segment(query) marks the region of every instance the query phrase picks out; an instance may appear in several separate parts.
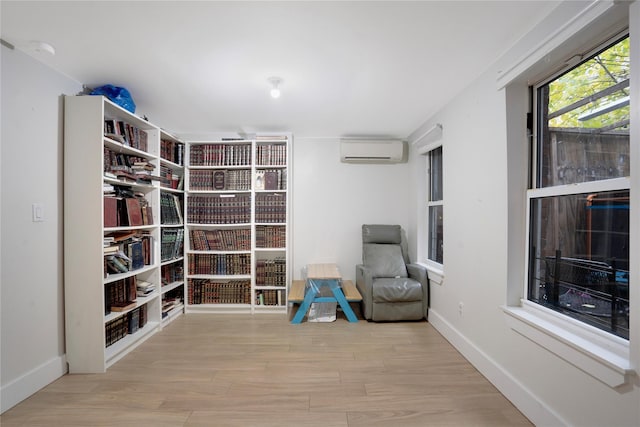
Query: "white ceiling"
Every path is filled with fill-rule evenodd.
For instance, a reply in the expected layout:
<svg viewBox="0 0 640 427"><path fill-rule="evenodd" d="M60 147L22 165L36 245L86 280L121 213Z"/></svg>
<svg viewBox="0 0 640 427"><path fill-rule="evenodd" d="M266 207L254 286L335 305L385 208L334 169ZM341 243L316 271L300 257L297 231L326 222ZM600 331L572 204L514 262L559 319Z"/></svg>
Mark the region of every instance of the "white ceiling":
<svg viewBox="0 0 640 427"><path fill-rule="evenodd" d="M90 88L108 83L128 88L138 106L136 113L178 135L190 135L222 132L291 131L298 137L329 137L355 135L406 137L475 78L557 5L557 1L517 1L309 2L115 1L107 2L85 1L1 1L1 38ZM269 98L268 76L283 77L282 96L278 99ZM54 56L29 48L32 40L44 41L56 47Z"/></svg>

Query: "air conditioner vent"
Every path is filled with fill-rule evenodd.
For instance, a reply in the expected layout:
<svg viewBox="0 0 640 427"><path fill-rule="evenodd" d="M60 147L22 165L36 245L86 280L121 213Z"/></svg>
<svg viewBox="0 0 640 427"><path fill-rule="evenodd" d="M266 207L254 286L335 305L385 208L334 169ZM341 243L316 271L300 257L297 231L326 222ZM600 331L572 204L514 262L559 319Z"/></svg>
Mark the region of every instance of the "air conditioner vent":
<svg viewBox="0 0 640 427"><path fill-rule="evenodd" d="M399 163L404 161L404 142L400 140L382 139L367 139L345 138L341 140L341 161L345 163Z"/></svg>

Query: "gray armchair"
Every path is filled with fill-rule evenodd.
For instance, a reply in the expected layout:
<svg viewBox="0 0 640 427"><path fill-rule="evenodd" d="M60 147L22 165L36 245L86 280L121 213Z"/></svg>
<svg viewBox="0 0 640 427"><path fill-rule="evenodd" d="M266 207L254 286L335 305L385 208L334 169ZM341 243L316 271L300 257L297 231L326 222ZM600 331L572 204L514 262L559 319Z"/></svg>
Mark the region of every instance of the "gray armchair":
<svg viewBox="0 0 640 427"><path fill-rule="evenodd" d="M363 263L356 266L356 285L363 298L362 303L362 312L365 319L375 321L419 320L427 317L429 302L429 285L426 269L419 265L409 263L405 242L402 237L402 231L400 225L370 225L364 224L362 228L363 252Z"/></svg>

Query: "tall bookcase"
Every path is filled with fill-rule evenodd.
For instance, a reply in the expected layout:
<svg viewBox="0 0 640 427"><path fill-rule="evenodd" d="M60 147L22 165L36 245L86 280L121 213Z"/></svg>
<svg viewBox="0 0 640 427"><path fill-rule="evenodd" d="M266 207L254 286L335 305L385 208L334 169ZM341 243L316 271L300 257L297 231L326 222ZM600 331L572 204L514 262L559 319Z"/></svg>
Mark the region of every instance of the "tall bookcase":
<svg viewBox="0 0 640 427"><path fill-rule="evenodd" d="M290 280L290 180L291 135L261 135L245 140L184 143L164 130L132 114L101 96L66 96L65 102L64 135L64 234L66 354L70 373L101 373L183 312L212 312L287 313L287 284Z"/></svg>
<svg viewBox="0 0 640 427"><path fill-rule="evenodd" d="M70 373L101 373L161 328L163 300L168 298L168 289L162 287L160 247L162 242L161 202L165 193L183 197L178 189L161 189L160 171L164 165L175 171L184 170L181 166L161 157L160 138L172 139L157 127L141 119L100 96L66 96L65 102L64 135L64 235L66 355ZM177 289L185 286L177 280L170 285ZM176 253L176 263L182 263L181 253Z"/></svg>
<svg viewBox="0 0 640 427"><path fill-rule="evenodd" d="M187 142L188 152L186 199L186 224L185 241L187 289L186 312L222 312L287 313L287 284L290 278L289 229L290 204L289 177L291 142L291 134L259 135L253 139Z"/></svg>
<svg viewBox="0 0 640 427"><path fill-rule="evenodd" d="M163 179L160 183L160 240L161 244L160 255L161 277L162 313L163 324L167 324L184 312L184 297L185 293L184 278L184 175L185 171L184 164L186 151L185 144L179 139L165 131L161 129L160 138L160 175Z"/></svg>

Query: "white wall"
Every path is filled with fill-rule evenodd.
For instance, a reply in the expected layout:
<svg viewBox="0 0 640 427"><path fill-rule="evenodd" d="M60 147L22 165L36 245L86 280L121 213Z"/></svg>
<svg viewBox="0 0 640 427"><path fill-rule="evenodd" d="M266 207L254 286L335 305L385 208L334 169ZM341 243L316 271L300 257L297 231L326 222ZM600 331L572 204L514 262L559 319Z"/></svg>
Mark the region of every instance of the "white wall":
<svg viewBox="0 0 640 427"><path fill-rule="evenodd" d="M4 411L66 372L64 335L62 217L63 213L62 174L62 94L73 94L82 90L81 85L57 73L23 53L1 46L1 90L2 98L1 137L1 237L1 342L1 410ZM44 208L44 222L32 222L32 203L41 203Z"/></svg>
<svg viewBox="0 0 640 427"><path fill-rule="evenodd" d="M336 262L344 278L355 280L355 265L362 262L361 226L366 223L399 224L406 230L409 216L409 206L411 194L407 187L409 168L407 164L346 164L340 162L340 139L315 138L297 138L294 134L293 151L293 173L292 177L293 203L292 211L293 227L293 279L301 278L301 270L306 264Z"/></svg>
<svg viewBox="0 0 640 427"><path fill-rule="evenodd" d="M515 83L507 89L498 89L497 79L499 68L496 64L413 134L412 139L436 123L443 124L444 188L444 243L445 277L443 284L432 286L429 321L537 425L618 426L640 426L640 387L637 376L630 383L614 389L513 331L506 324L502 306L519 298L514 294L514 279L516 292L522 289L521 267L510 266L509 262L524 263L522 235L513 235L514 230L522 232L523 217L511 218L509 214L524 214L523 197L526 186L527 150L524 130L527 101L527 84ZM424 174L424 160L413 155L411 176L418 177ZM413 216L417 218L423 189L415 186ZM510 114L514 122L506 123L507 111L515 108L522 116ZM527 51L521 49L516 56L526 56ZM464 305L461 315L458 309L461 301ZM514 129L519 127L521 134L520 138ZM526 147L509 147L515 143Z"/></svg>

